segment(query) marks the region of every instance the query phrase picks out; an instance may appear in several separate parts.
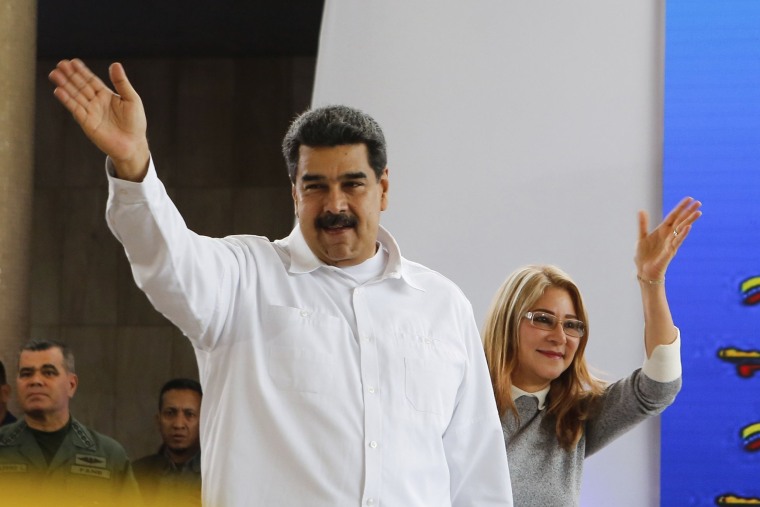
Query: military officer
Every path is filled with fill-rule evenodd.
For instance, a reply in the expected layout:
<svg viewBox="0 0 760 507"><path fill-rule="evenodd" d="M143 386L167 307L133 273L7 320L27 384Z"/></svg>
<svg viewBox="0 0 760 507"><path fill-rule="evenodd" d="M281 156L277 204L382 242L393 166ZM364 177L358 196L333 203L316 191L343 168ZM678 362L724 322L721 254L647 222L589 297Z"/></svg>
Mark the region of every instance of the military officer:
<svg viewBox="0 0 760 507"><path fill-rule="evenodd" d="M75 372L73 353L65 344L43 340L33 340L21 348L17 380L17 396L23 412L23 419L0 428L0 489L3 493L3 505L25 506L39 505L53 501L58 505L73 507L103 505L126 506L139 505L141 501L130 463L122 446L113 439L89 429L70 415L69 404L78 387L78 378Z"/></svg>

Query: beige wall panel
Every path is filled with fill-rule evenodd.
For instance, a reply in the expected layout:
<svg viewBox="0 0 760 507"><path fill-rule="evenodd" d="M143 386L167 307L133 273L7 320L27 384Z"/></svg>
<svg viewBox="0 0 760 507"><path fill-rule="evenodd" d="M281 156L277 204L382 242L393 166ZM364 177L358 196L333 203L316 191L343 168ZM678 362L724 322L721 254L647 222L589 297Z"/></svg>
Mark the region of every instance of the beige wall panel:
<svg viewBox="0 0 760 507"><path fill-rule="evenodd" d="M61 187L66 178L63 170L64 150L65 144L64 140L65 130L70 129L72 120L70 114L61 106L53 94L53 88L47 77L56 62L48 61L39 61L37 66L35 127L35 180L34 184L36 188L57 188Z"/></svg>
<svg viewBox="0 0 760 507"><path fill-rule="evenodd" d="M115 278L118 257L123 256L122 249L108 229L104 219L105 213L106 196L103 189L90 189L81 188L67 190L63 211L65 218L64 229L65 233L62 250L62 324L116 324L117 306L117 286Z"/></svg>
<svg viewBox="0 0 760 507"><path fill-rule="evenodd" d="M105 155L90 143L74 123L73 117L67 118L76 128L67 128L64 133L64 139L63 158L58 167L64 178L60 185L64 187L92 188L97 187L102 194L107 185L105 174Z"/></svg>
<svg viewBox="0 0 760 507"><path fill-rule="evenodd" d="M244 188L235 191L233 195L233 228L240 233L252 234L264 236L272 240L284 237L290 233L294 222L294 207L290 187L278 186L274 187Z"/></svg>
<svg viewBox="0 0 760 507"><path fill-rule="evenodd" d="M60 325L56 324L57 325L33 325L30 327L30 331L28 339L23 341L25 342L33 339L41 339L63 341L61 336L63 329ZM15 360L15 355L14 358L14 368L16 367ZM13 375L17 374L14 370Z"/></svg>
<svg viewBox="0 0 760 507"><path fill-rule="evenodd" d="M183 335L175 326L170 329L172 348L171 378L181 377L199 379L199 375L195 351L188 338Z"/></svg>
<svg viewBox="0 0 760 507"><path fill-rule="evenodd" d="M36 190L35 197L35 203L33 213L33 236L31 257L32 269L30 275L30 292L32 301L31 310L31 320L36 325L46 325L50 326L59 324L61 317L60 311L61 307L62 287L61 282L62 258L60 254L64 233L63 192L56 188L43 187Z"/></svg>
<svg viewBox="0 0 760 507"><path fill-rule="evenodd" d="M241 183L248 186L287 184L286 170L280 147L282 139L293 117L293 81L291 60L268 58L256 58L240 61L236 68L236 83L235 94L238 105L235 121L236 142L234 144L236 168Z"/></svg>
<svg viewBox="0 0 760 507"><path fill-rule="evenodd" d="M292 97L292 107L294 112L299 113L309 108L311 103L312 93L314 85L314 80L316 61L314 57L294 57L289 63L292 69L291 73L292 79L291 87Z"/></svg>
<svg viewBox="0 0 760 507"><path fill-rule="evenodd" d="M199 234L214 237L222 237L232 233L232 190L228 188L221 189L211 188L179 188L170 192L171 197L191 230Z"/></svg>
<svg viewBox="0 0 760 507"><path fill-rule="evenodd" d="M138 92L142 100L148 120L148 136L151 152L159 169L161 180L169 187L182 182L182 178L176 178L177 170L177 139L178 131L175 127L178 116L177 106L178 100L179 63L175 60L157 59L141 59L122 61L132 84Z"/></svg>
<svg viewBox="0 0 760 507"><path fill-rule="evenodd" d="M118 424L115 432L116 438L123 442L130 456L135 459L155 451L161 441L156 426L154 417L157 412L157 401L160 388L171 376L171 369L173 350L170 327L126 327L120 328L116 342L117 361L114 372L114 377L121 380L116 384L115 396L120 401L114 408L114 417Z"/></svg>
<svg viewBox="0 0 760 507"><path fill-rule="evenodd" d="M177 183L182 186L205 187L219 187L229 186L232 182L231 176L234 172L232 153L232 146L235 138L233 120L236 108L240 106L235 103L234 90L234 61L229 59L215 60L184 60L180 62L177 122L176 126L178 147L177 157L178 163L176 178Z"/></svg>
<svg viewBox="0 0 760 507"><path fill-rule="evenodd" d="M138 325L153 326L165 326L170 324L152 305L146 295L137 287L125 254L119 243L119 254L116 259L117 267L116 281L118 306L117 313L117 323L121 326L134 326Z"/></svg>
<svg viewBox="0 0 760 507"><path fill-rule="evenodd" d="M76 360L76 368L79 379L79 386L72 403L72 415L83 423L102 433L114 437L117 425L114 417L116 404L129 403L129 401L116 398L116 387L128 381L128 377L117 377L116 372L121 359L116 354L116 328L112 326L72 326L62 328L59 338L73 349Z"/></svg>

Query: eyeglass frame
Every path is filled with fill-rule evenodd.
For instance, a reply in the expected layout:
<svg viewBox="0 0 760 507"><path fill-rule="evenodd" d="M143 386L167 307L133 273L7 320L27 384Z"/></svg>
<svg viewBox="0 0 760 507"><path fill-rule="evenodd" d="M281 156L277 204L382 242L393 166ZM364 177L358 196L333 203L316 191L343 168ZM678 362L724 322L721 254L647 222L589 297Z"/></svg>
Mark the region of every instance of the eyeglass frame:
<svg viewBox="0 0 760 507"><path fill-rule="evenodd" d="M579 339L584 337L586 333L586 323L578 319L560 319L554 314L538 310L540 311L528 311L522 317L527 319L534 328L546 330L554 330L559 324L565 336ZM550 328L538 326L533 319L536 314L545 315L555 320L555 324ZM575 322L580 324L582 328L579 336L574 336L567 333L566 329L561 325L567 322Z"/></svg>

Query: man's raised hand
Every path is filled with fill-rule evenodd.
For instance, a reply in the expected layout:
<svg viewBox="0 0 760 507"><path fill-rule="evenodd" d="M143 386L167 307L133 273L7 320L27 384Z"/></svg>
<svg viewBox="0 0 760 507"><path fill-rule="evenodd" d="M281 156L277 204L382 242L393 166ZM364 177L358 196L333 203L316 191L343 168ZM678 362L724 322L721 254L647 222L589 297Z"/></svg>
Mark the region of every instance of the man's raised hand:
<svg viewBox="0 0 760 507"><path fill-rule="evenodd" d="M56 85L54 95L72 114L88 138L101 150L111 158L119 178L135 181L141 181L147 171L150 156L146 134L147 122L143 106L139 96L131 85L121 64L115 63L109 67L109 76L116 93L104 84L80 59L61 60L49 75L50 80Z"/></svg>

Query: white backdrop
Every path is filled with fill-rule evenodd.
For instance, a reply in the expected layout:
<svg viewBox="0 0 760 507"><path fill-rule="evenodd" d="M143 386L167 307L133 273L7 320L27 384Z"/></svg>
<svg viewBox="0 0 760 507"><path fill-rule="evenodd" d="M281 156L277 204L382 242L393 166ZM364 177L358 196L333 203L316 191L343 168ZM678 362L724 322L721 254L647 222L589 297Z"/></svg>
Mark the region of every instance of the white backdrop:
<svg viewBox="0 0 760 507"><path fill-rule="evenodd" d="M643 353L641 304L632 260L637 231L636 210L645 209L660 219L663 5L655 0L520 1L516 0L363 1L327 0L323 20L313 104L344 103L364 109L382 124L389 144L390 204L381 221L396 237L405 256L438 270L459 284L471 300L480 324L494 292L509 272L525 263L556 263L570 273L582 288L591 315L589 361L606 379L617 379L641 365ZM641 507L659 505L659 421L645 423L586 462L582 501L583 506Z"/></svg>

